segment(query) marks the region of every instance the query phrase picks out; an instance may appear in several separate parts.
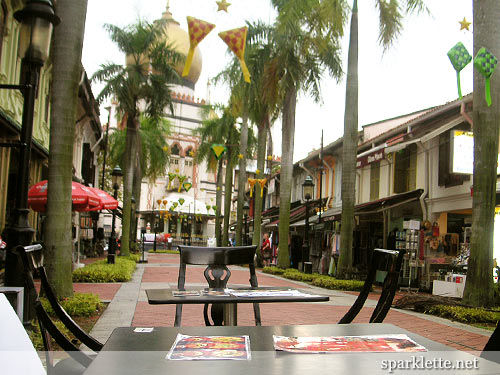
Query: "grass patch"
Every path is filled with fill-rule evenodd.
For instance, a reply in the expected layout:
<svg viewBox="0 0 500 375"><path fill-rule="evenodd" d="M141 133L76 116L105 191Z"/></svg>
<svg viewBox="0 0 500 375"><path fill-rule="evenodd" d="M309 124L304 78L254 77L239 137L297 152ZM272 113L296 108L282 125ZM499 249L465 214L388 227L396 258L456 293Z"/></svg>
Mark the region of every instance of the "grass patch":
<svg viewBox="0 0 500 375"><path fill-rule="evenodd" d="M101 260L78 269L73 272L73 282L105 283L108 282L125 282L131 280L133 272L135 271L136 265L136 258L139 262L139 254L134 254L130 257L115 257L115 264L108 264L106 260Z"/></svg>
<svg viewBox="0 0 500 375"><path fill-rule="evenodd" d="M285 278L292 280L310 283L315 286L333 290L355 291L359 291L362 289L364 282L357 280L339 280L329 276L317 274L318 273L310 274L304 273L292 268L288 269L283 269L273 266L268 267L264 267L262 272L270 274L279 275Z"/></svg>

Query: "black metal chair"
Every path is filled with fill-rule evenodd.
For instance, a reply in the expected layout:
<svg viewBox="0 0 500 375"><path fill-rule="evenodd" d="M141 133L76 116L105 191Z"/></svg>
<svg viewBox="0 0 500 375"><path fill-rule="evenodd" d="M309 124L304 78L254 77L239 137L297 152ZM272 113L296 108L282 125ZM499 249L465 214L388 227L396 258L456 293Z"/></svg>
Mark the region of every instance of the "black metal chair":
<svg viewBox="0 0 500 375"><path fill-rule="evenodd" d="M370 323L381 323L385 318L390 308L396 292L403 258L406 250L397 250L375 249L374 248L370 267L362 289L355 302L338 323L339 324L346 324L351 323L361 310L370 292L378 270L387 272L383 285L382 291L376 306L369 320Z"/></svg>
<svg viewBox="0 0 500 375"><path fill-rule="evenodd" d="M500 322L498 322L496 327L485 346L480 356L481 357L494 362L500 363Z"/></svg>
<svg viewBox="0 0 500 375"><path fill-rule="evenodd" d="M35 308L46 353L47 365L48 374L82 374L92 361L94 356L87 355L76 346L79 340L93 350L98 351L102 348L102 344L90 336L78 326L78 325L66 312L58 302L54 293L48 282L43 262L43 257L42 246L38 244L24 247L19 245L16 249L23 263L25 275L25 285L27 290L31 293L35 293ZM43 290L53 309L56 315L66 327L78 340L71 340L62 333L43 307L35 287L33 275L36 271L40 277ZM53 356L53 349L52 340L71 356L54 365Z"/></svg>
<svg viewBox="0 0 500 375"><path fill-rule="evenodd" d="M204 272L205 279L206 279L210 288L225 288L231 275L228 265L237 265L248 264L250 273L250 286L257 288L258 284L255 271L254 258L257 246L223 247L206 247L184 246L180 245L178 248L180 252L180 260L178 280L178 290L184 290L185 285L186 265L202 265L207 266ZM210 322L208 310L209 306L207 303L204 307L204 318L206 326L217 325L222 325L223 321L223 308L222 304L212 304L210 313L213 323ZM174 326L180 326L182 315L182 304L177 304ZM261 326L260 311L259 304L255 303L253 305L255 322L257 326Z"/></svg>

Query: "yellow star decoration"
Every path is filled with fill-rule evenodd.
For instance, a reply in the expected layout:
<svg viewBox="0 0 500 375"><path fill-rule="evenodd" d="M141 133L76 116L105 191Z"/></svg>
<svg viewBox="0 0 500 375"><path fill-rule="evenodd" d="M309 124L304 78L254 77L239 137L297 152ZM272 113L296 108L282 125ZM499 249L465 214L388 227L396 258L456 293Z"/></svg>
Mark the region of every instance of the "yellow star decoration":
<svg viewBox="0 0 500 375"><path fill-rule="evenodd" d="M271 161L272 159L272 155L269 155L267 158L267 160Z"/></svg>
<svg viewBox="0 0 500 375"><path fill-rule="evenodd" d="M461 25L460 30L464 30L465 29L469 31L469 27L471 24L471 23L467 21L465 17L464 17L462 21L459 21L460 25Z"/></svg>
<svg viewBox="0 0 500 375"><path fill-rule="evenodd" d="M238 158L241 159L243 159L243 154L238 154Z"/></svg>
<svg viewBox="0 0 500 375"><path fill-rule="evenodd" d="M224 10L227 14L228 10L227 8L231 5L231 3L227 3L226 0L222 0L220 1L216 1L216 2L218 6L218 10L216 11L220 11Z"/></svg>
<svg viewBox="0 0 500 375"><path fill-rule="evenodd" d="M255 171L256 175L260 174L260 170L259 169L255 169L257 170Z"/></svg>
<svg viewBox="0 0 500 375"><path fill-rule="evenodd" d="M194 151L190 151L189 154L190 157L194 157Z"/></svg>

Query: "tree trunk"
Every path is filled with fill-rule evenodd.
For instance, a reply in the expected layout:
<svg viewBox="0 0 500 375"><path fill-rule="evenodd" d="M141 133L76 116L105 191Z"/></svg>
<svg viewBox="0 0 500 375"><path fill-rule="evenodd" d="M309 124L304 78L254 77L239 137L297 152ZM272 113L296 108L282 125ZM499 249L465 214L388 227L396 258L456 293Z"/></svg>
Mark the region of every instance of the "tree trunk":
<svg viewBox="0 0 500 375"><path fill-rule="evenodd" d="M337 273L338 278L346 278L347 274L351 272L353 263L353 243L354 215L356 184L356 166L358 131L358 33L357 0L354 1L351 20L350 37L348 57L344 127L342 158L342 164L341 196L342 202L340 255Z"/></svg>
<svg viewBox="0 0 500 375"><path fill-rule="evenodd" d="M216 215L215 222L215 231L217 246L222 246L221 222L221 214L222 192L222 186L223 180L222 175L223 163L223 159L218 161L217 177L216 184L216 208L215 217Z"/></svg>
<svg viewBox="0 0 500 375"><path fill-rule="evenodd" d="M278 263L278 267L283 268L290 268L289 245L289 234L291 193L293 166L294 138L295 128L295 116L297 93L297 88L293 85L287 91L285 97L282 114L282 161L280 177L280 199L279 222L279 240Z"/></svg>
<svg viewBox="0 0 500 375"><path fill-rule="evenodd" d="M260 186L255 184L253 193L254 203L254 228L252 244L257 246L257 250L256 250L258 262L261 263L261 254L260 250L261 240L262 207L263 200L260 193ZM258 128L258 138L257 161L257 168L260 172L255 178L263 178L264 174L265 160L267 127L269 119L267 117Z"/></svg>
<svg viewBox="0 0 500 375"><path fill-rule="evenodd" d="M45 262L50 283L59 299L73 295L72 282L72 190L71 186L74 136L74 130L77 113L79 83L81 76L81 56L87 7L87 0L67 0L56 4L56 11L63 21L54 30L51 57L53 65L50 128L50 149L49 153L47 218L45 230Z"/></svg>
<svg viewBox="0 0 500 375"><path fill-rule="evenodd" d="M233 169L231 163L233 152L233 146L229 146L227 153L227 161L225 177L224 196L224 207L223 230L223 236L222 240L223 246L229 246L229 235L230 217L231 207L232 191L233 183L232 185L233 175Z"/></svg>
<svg viewBox="0 0 500 375"><path fill-rule="evenodd" d="M130 151L125 154L125 169L123 179L123 200L122 223L122 231L120 255L125 256L129 256L130 252L130 237L131 215L131 200L133 188L135 160L135 156L137 153L137 129L138 120L135 114L129 114L127 118L126 141L126 149Z"/></svg>
<svg viewBox="0 0 500 375"><path fill-rule="evenodd" d="M239 162L238 188L237 211L236 238L236 246L242 246L244 242L242 239L245 233L243 212L243 208L245 201L245 190L247 178L246 169L247 148L248 142L248 116L245 112L243 115L241 129L241 135L239 149L239 153L244 156L242 157Z"/></svg>
<svg viewBox="0 0 500 375"><path fill-rule="evenodd" d="M133 192L132 196L133 196L136 202L136 210L139 210L140 201L142 184L143 172L141 167L142 149L140 130L135 133L137 138L136 140L137 150L136 164L134 172ZM130 230L131 248L133 251L137 251L136 241L137 239L137 227L136 218L137 216L135 211L131 211L131 225Z"/></svg>
<svg viewBox="0 0 500 375"><path fill-rule="evenodd" d="M493 266L493 239L497 174L497 162L499 147L500 100L500 81L493 76L491 83L491 90L492 104L489 108L485 100L485 79L478 70L474 69L473 113L474 149L473 200L472 204L473 212L471 247L463 302L469 305L488 307L494 304L494 296L492 272ZM500 2L493 0L474 0L473 4L474 48L474 56L483 46L495 56L500 56L500 41L497 29L500 16Z"/></svg>

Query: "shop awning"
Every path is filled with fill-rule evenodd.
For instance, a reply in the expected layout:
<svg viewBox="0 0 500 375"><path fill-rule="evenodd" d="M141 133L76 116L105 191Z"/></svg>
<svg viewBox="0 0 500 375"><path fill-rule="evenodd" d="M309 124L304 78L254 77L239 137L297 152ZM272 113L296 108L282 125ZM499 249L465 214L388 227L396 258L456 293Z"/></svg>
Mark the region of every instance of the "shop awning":
<svg viewBox="0 0 500 375"><path fill-rule="evenodd" d="M300 219L305 213L305 205L303 205L290 212L290 223L294 222ZM264 226L268 228L277 227L279 224L279 219L278 219Z"/></svg>
<svg viewBox="0 0 500 375"><path fill-rule="evenodd" d="M376 213L418 200L423 192L422 188L412 191L398 194L383 198L373 201L360 204L355 206L355 215L359 215ZM341 207L335 207L326 211L322 216L322 220L329 221L339 220L341 215L342 209Z"/></svg>

